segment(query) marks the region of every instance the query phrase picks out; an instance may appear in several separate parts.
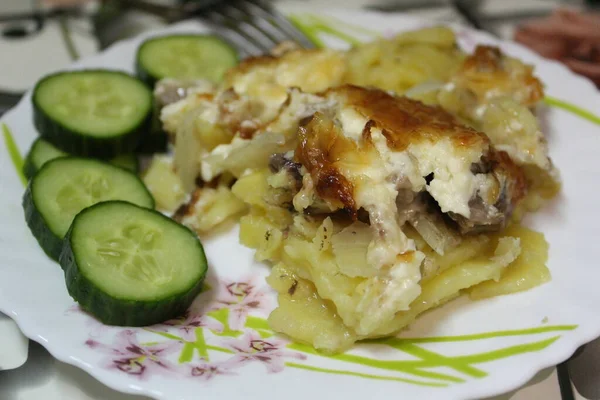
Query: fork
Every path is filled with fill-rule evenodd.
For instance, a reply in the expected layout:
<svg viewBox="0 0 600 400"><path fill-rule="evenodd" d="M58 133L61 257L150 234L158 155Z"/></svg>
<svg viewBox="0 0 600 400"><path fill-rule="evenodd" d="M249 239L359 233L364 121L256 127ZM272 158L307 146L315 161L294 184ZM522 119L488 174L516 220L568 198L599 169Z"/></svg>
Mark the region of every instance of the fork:
<svg viewBox="0 0 600 400"><path fill-rule="evenodd" d="M281 42L292 41L305 48L313 48L314 44L282 15L267 3L257 0L237 0L223 2L208 8L197 15L202 19L219 35L226 39L249 55L254 56L266 53Z"/></svg>
<svg viewBox="0 0 600 400"><path fill-rule="evenodd" d="M305 48L315 48L313 43L269 3L261 0L202 0L190 1L178 6L161 5L144 0L119 0L120 5L127 8L146 12L163 18L170 22L193 18L199 18L209 26L216 34L229 42L247 56L255 56L267 53L280 42L293 41Z"/></svg>

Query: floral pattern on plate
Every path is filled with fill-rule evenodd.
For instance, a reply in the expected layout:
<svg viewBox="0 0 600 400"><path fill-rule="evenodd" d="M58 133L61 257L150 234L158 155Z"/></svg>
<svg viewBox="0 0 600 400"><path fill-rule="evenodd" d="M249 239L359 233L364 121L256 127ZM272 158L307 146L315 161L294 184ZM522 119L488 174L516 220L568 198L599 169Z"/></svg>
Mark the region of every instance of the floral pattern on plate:
<svg viewBox="0 0 600 400"><path fill-rule="evenodd" d="M103 325L89 315L90 338L84 344L90 348L103 353L107 356L102 363L105 368L113 369L144 379L154 374L187 376L207 381L219 375L234 375L236 370L252 362L264 364L268 372L282 372L286 359L306 360L306 355L286 348L290 342L274 335L268 328L265 320L253 316L255 324L248 324L249 313L261 312L266 315L273 308L265 287L259 287L258 277L249 277L238 281L224 280L206 284L202 294L182 317L146 328L110 328L99 330ZM107 331L113 331L112 343L108 344L99 340L98 336ZM149 334L158 335L162 341L142 341L140 337L146 338ZM67 310L67 315L84 312L77 305ZM247 325L254 325L255 330ZM178 353L179 359L174 358Z"/></svg>
<svg viewBox="0 0 600 400"><path fill-rule="evenodd" d="M444 387L450 384L464 382L463 374L473 379L485 377L487 373L475 365L546 348L561 337L556 335L522 345L505 347L495 351L449 357L427 349L420 343L475 341L504 336L544 335L553 332L571 330L576 326L549 326L516 331L507 331L443 338L389 338L371 341L371 345L386 345L391 354L419 357L418 361L400 359L378 364L375 359L348 354L328 356L320 353L308 346L291 342L271 331L265 318L273 307L266 284L261 285L257 276L236 280L211 278L198 298L182 317L146 328L129 328L107 327L87 315L90 333L85 345L105 355L101 366L144 380L153 375L185 377L208 381L221 376L237 375L240 369L252 363L264 365L268 373L282 372L286 366L316 372L358 376L371 379L392 380L433 387ZM319 368L306 363L310 355L325 357L352 365L366 365L401 376L354 373L351 369L338 370ZM431 368L451 368L456 374L430 371ZM68 310L67 315L86 313L76 306ZM98 339L104 334L113 339L110 344Z"/></svg>

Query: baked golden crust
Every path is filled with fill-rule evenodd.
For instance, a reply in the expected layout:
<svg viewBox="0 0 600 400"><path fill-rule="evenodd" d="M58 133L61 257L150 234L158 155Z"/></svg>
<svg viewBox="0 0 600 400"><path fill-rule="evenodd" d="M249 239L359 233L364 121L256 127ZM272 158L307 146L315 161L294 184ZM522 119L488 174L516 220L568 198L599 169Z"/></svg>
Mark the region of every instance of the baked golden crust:
<svg viewBox="0 0 600 400"><path fill-rule="evenodd" d="M544 95L542 83L534 76L532 67L503 54L498 47L478 45L473 54L466 58L461 68L455 76L453 81L460 87L464 87L474 93L480 103L486 102L495 97L506 96L512 97L523 105L532 106L542 99Z"/></svg>
<svg viewBox="0 0 600 400"><path fill-rule="evenodd" d="M411 144L424 141L434 142L444 138L450 138L455 146L468 147L478 146L483 147L489 146L489 140L487 136L458 122L450 113L437 106L428 106L419 101L403 97L393 96L384 91L377 89L369 89L352 85L346 85L327 91L333 94L348 106L352 107L378 127L386 138L389 147L395 151L403 151Z"/></svg>
<svg viewBox="0 0 600 400"><path fill-rule="evenodd" d="M295 154L296 161L303 165L309 172L316 192L320 198L329 202L336 208L344 209L355 219L357 210L354 198L354 185L337 168L336 163L349 157L361 157L357 143L345 137L333 120L318 112L300 122L298 132L299 142Z"/></svg>
<svg viewBox="0 0 600 400"><path fill-rule="evenodd" d="M507 153L495 149L484 134L461 124L451 115L439 107L428 106L418 101L402 97L395 97L381 90L345 85L320 94L332 104L331 108L323 112L317 112L300 123L294 161L305 167L311 179L309 184L320 198L328 203L333 210L343 209L354 218L362 205L359 200L366 192L374 190L372 174L373 169L378 169L386 181L393 182L397 186L417 192L428 190L444 208L444 199L455 200L457 195L464 198L464 207L472 212L450 212L450 216L458 222L462 232L497 230L504 226L514 207L525 196L527 184L522 168L515 164ZM437 192L428 186L416 186L412 183L430 173L432 182L443 177L449 164L465 164L461 172L454 172L456 179L468 179L473 183L460 187L449 182L445 188ZM430 158L431 169L417 171L417 176L407 180L403 164L390 164L390 158L403 153L407 155L406 162L418 155ZM349 122L335 118L348 110L357 113L355 119L361 129L360 136L348 131ZM437 146L444 146L442 157L426 154ZM379 136L386 143L377 142L375 135Z"/></svg>

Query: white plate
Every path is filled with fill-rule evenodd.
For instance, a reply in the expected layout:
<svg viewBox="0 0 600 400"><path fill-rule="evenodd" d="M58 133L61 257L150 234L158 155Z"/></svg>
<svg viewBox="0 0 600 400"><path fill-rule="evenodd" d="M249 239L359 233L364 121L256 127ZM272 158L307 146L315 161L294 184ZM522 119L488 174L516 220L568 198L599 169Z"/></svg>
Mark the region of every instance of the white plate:
<svg viewBox="0 0 600 400"><path fill-rule="evenodd" d="M3 340L0 344L0 370L8 370L17 368L23 365L27 359L28 355L28 345L29 341L22 335L14 321L4 314L0 313L0 336Z"/></svg>
<svg viewBox="0 0 600 400"><path fill-rule="evenodd" d="M359 345L347 355L331 358L308 353L307 349L294 347L278 336L272 336L264 321L274 304L274 296L263 281L269 267L252 261L252 251L238 244L236 231L204 242L211 268L211 290L199 296L194 314L181 326L157 326L150 330L104 327L76 309L65 289L62 270L42 253L24 222L21 201L23 186L5 148L0 149L0 174L3 192L0 201L0 310L11 315L26 335L46 347L56 358L80 367L113 389L165 399L280 399L333 398L362 399L375 396L429 399L479 398L509 391L527 382L537 371L567 359L578 346L600 335L600 320L598 316L600 271L596 265L600 256L598 225L597 188L600 165L596 160L600 144L600 121L564 109L566 103L562 107L544 107L541 113L555 163L561 171L564 182L562 196L526 222L545 234L550 243L549 267L554 279L549 283L528 292L476 302L461 299L427 314L402 335L397 348L371 344ZM600 96L592 85L556 63L545 61L513 43L500 43L502 49L535 65L549 96L575 106L593 108L600 106ZM389 33L420 27L424 22L403 16L344 11L322 11L325 22L361 37L365 32L339 24L331 16L350 24ZM101 55L84 60L73 67L106 67L132 70L135 49L143 37L115 45ZM21 153L25 152L36 135L31 119L29 95L1 120L11 128ZM462 45L469 48L477 42L495 42L484 34L457 28ZM191 22L150 34L202 30L197 24ZM239 331L236 338L218 333L224 327L216 319L228 312L230 317L221 320ZM221 309L214 318L201 315L211 309ZM202 353L211 359L200 359Z"/></svg>

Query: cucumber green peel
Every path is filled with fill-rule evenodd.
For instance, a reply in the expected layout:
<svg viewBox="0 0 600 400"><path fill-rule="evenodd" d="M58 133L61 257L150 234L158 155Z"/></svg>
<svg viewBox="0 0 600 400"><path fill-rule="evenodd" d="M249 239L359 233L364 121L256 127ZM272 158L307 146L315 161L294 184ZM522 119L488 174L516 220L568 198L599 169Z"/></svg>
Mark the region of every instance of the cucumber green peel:
<svg viewBox="0 0 600 400"><path fill-rule="evenodd" d="M23 205L27 222L32 232L45 252L54 259L58 259L62 245L62 240L74 217L83 209L99 202L109 200L125 200L145 207L154 208L154 200L140 179L135 175L121 168L96 160L71 157L61 157L46 163L30 182L23 198Z"/></svg>
<svg viewBox="0 0 600 400"><path fill-rule="evenodd" d="M36 84L32 98L35 125L41 136L61 150L77 155L104 158L110 158L120 154L131 152L138 146L142 135L148 127L152 110L152 92L141 81L123 72L108 70L83 70L56 73L45 77Z"/></svg>
<svg viewBox="0 0 600 400"><path fill-rule="evenodd" d="M226 71L237 64L238 56L235 49L218 37L210 35L187 34L177 34L148 39L139 47L136 59L136 68L138 76L150 85L163 78L188 79L205 79L215 82L221 81Z"/></svg>
<svg viewBox="0 0 600 400"><path fill-rule="evenodd" d="M87 208L77 215L66 236L60 262L65 272L67 287L71 295L84 308L106 324L136 326L150 325L180 316L189 306L201 289L207 268L207 261L201 244L195 234L185 227L159 213L121 201L107 201Z"/></svg>
<svg viewBox="0 0 600 400"><path fill-rule="evenodd" d="M69 154L57 148L50 143L41 138L37 138L33 143L26 157L23 169L24 174L27 178L31 179L46 162L61 157L69 156ZM137 157L133 154L123 154L108 161L109 163L129 170L133 172L137 172L139 167Z"/></svg>

